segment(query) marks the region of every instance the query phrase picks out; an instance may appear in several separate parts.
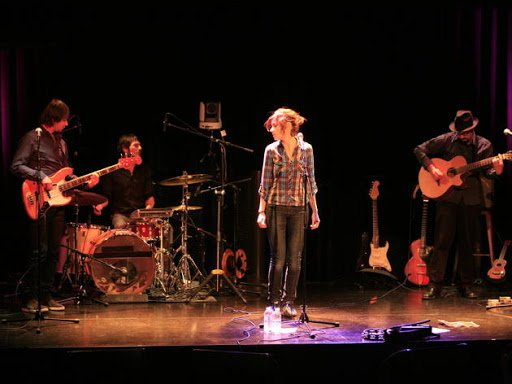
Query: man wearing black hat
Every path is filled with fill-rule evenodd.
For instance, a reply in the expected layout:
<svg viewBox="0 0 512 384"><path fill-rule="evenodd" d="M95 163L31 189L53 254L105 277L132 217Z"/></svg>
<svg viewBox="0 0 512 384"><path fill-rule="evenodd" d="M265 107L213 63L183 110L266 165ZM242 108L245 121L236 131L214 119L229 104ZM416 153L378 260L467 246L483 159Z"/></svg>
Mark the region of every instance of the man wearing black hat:
<svg viewBox="0 0 512 384"><path fill-rule="evenodd" d="M442 291L448 259L454 242L456 243L457 260L455 274L457 286L462 297L473 299L478 297L471 287L475 277L473 251L481 210L483 206L483 198L480 177L492 177L503 173L503 158L499 155L492 159L490 165L477 168L464 174L462 185L451 185L447 191L436 199L436 214L434 236L434 248L432 256L427 262L427 267L430 283L428 292L423 295L424 300L435 299L442 296ZM436 158L448 162L456 156L462 156L468 164L492 157L494 153L492 144L489 140L474 133L479 121L469 110L459 110L449 126L450 131L428 140L414 148L414 154L422 166L432 177L432 182L442 186L447 177L446 173L448 169L442 169L431 159Z"/></svg>

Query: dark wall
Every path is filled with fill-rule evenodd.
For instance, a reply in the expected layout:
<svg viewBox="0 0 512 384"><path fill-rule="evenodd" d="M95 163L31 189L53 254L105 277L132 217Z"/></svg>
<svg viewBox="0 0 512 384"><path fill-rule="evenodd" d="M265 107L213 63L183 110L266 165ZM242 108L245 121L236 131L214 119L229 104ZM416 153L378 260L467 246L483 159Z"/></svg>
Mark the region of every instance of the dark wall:
<svg viewBox="0 0 512 384"><path fill-rule="evenodd" d="M308 237L308 273L311 279L331 279L353 275L362 232L372 232L371 201L368 195L372 180L380 180L379 223L381 239L390 241L389 257L398 277L408 257L408 244L420 233L410 229L418 222L415 213L419 203L412 198L419 166L412 154L413 147L427 138L445 132L457 109L466 108L485 113L480 94L473 88L474 62L461 63L465 47L457 46L461 12L451 9L283 7L247 6L166 6L110 10L69 5L60 9L37 6L30 10L11 7L5 11L13 17L2 26L4 49L22 56L25 116L15 115L10 147L14 148L21 133L36 126L38 114L51 97L63 98L81 119L83 129L70 131L66 136L73 150L73 161L78 175L98 169L116 162L115 144L120 133L137 132L145 148L145 160L151 164L157 181L187 173L210 172L204 160L210 149L210 133L219 138L220 131L186 130L198 126L200 101L221 101L224 139L237 146L226 146L228 181L253 177L261 165L263 149L272 139L261 126L271 110L284 105L296 109L309 119L302 132L315 149L316 177L320 190L318 197L322 226ZM227 240L233 243L233 222L243 226L238 233L258 239L261 235L254 222L250 195L256 194L257 182L239 184L248 205L233 213L233 198L228 194L225 220ZM158 206L179 205L181 187L157 187ZM7 217L18 223L23 214L18 195L18 180L7 181L12 201ZM505 139L482 118L479 133L495 141L498 150L506 149ZM215 205L214 194L201 195L201 204ZM174 127L161 127L165 113L171 113ZM220 162L219 144L212 144L213 162ZM18 230L6 233L22 242L23 224ZM210 231L215 232L215 218L203 224ZM20 95L20 89L13 85L12 96ZM205 258L215 257L210 250Z"/></svg>

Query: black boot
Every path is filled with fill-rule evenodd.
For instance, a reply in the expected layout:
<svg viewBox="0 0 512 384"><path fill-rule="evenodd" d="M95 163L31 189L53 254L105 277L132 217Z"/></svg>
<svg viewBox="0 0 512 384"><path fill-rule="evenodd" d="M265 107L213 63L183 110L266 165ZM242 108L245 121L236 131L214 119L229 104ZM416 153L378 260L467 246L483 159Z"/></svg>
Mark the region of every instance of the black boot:
<svg viewBox="0 0 512 384"><path fill-rule="evenodd" d="M470 299L477 299L478 297L477 293L476 293L468 286L463 286L458 288L461 296L462 297Z"/></svg>
<svg viewBox="0 0 512 384"><path fill-rule="evenodd" d="M441 287L435 286L431 286L428 292L425 293L422 298L424 300L429 300L436 299L441 297L442 289Z"/></svg>

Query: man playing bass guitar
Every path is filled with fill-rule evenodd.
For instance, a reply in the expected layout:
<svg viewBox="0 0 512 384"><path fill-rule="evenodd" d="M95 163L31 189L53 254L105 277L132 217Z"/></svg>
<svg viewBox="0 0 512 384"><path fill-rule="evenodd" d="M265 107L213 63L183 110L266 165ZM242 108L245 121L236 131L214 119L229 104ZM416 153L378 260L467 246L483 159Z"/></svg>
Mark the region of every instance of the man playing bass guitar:
<svg viewBox="0 0 512 384"><path fill-rule="evenodd" d="M30 247L30 251L27 257L27 271L25 284L22 294L22 311L28 313L55 311L62 311L66 308L51 296L61 242L65 227L65 213L63 204L57 204L43 211L42 206L35 209L35 217L31 218L28 224L28 232ZM23 179L35 182L42 187L42 195L54 188L54 181L50 176L62 169L70 166L68 155L68 147L62 136L62 132L68 124L70 109L62 100L52 99L43 110L39 119L40 126L25 133L21 138L11 164L11 171L17 176ZM86 188L93 188L99 181L99 175L93 174L87 179ZM36 196L31 202L39 205L40 197Z"/></svg>

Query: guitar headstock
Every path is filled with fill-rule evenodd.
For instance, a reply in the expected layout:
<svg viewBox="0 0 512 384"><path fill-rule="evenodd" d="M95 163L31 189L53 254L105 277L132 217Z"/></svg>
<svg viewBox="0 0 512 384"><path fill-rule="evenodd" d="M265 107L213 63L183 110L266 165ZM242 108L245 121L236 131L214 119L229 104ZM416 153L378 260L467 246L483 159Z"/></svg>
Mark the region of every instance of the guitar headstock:
<svg viewBox="0 0 512 384"><path fill-rule="evenodd" d="M119 164L121 167L126 169L127 168L131 167L133 165L140 165L142 162L142 158L139 156L133 156L131 157L123 157L119 159Z"/></svg>
<svg viewBox="0 0 512 384"><path fill-rule="evenodd" d="M370 190L369 195L372 200L377 200L378 196L379 196L379 192L378 188L380 184L380 182L376 180L372 182L372 186Z"/></svg>

